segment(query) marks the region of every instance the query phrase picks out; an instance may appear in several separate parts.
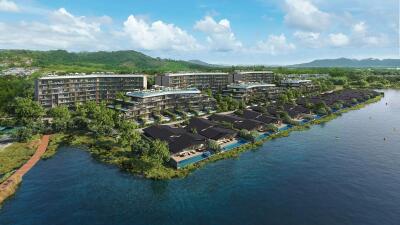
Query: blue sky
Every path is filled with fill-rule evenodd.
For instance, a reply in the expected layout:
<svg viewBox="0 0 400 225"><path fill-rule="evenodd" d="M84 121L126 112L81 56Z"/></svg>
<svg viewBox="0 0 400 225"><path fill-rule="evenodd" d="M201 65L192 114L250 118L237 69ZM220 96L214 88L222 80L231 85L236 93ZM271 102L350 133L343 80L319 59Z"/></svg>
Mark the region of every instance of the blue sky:
<svg viewBox="0 0 400 225"><path fill-rule="evenodd" d="M0 49L33 49L37 50L64 49L71 51L125 50L132 49L152 56L177 59L199 59L210 63L282 65L309 61L314 59L343 57L356 58L399 58L399 0L233 0L126 0L110 1L104 0L88 1L66 0L61 1L51 0L0 0Z"/></svg>

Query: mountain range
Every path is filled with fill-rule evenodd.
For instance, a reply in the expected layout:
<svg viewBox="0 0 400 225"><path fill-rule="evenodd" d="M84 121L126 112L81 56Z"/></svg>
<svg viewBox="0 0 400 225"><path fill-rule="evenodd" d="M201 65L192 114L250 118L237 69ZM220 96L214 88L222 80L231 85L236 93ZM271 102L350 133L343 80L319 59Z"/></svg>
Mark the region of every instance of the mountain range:
<svg viewBox="0 0 400 225"><path fill-rule="evenodd" d="M313 67L343 67L364 68L374 68L378 67L385 68L395 68L400 67L400 59L375 59L371 58L365 59L358 60L360 59L338 58L336 59L324 59L316 60L306 63L299 64L288 66L291 67L299 67L303 68L308 67L308 68Z"/></svg>
<svg viewBox="0 0 400 225"><path fill-rule="evenodd" d="M230 66L213 64L198 60L191 60L187 61L181 60L164 59L151 57L139 52L131 50L123 51L114 51L108 52L104 51L94 52L69 52L62 50L41 51L21 50L0 50L0 67L28 66L35 67L39 67L49 71L81 72L111 71L128 73L133 72L144 72L149 74L166 72L189 71L229 70ZM338 58L336 59L320 59L305 63L286 66L286 67L297 68L338 67L365 68L400 68L400 59L361 59L363 60L344 58ZM238 68L251 68L255 66L235 66ZM272 68L278 66L268 66ZM261 70L263 66L259 66Z"/></svg>

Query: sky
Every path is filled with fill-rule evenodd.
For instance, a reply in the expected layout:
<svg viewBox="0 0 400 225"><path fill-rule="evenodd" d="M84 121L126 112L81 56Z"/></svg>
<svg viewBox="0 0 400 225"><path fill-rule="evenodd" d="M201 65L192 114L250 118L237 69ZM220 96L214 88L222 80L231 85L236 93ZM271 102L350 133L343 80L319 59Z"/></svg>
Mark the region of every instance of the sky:
<svg viewBox="0 0 400 225"><path fill-rule="evenodd" d="M305 62L316 59L345 57L350 58L400 58L399 35L399 0L202 0L87 0L83 1L73 0L0 0L0 49L21 49L44 50L62 49L75 52L84 51L95 51L136 50L154 57L189 60L196 59L211 63L245 65L251 64L264 65L284 65Z"/></svg>

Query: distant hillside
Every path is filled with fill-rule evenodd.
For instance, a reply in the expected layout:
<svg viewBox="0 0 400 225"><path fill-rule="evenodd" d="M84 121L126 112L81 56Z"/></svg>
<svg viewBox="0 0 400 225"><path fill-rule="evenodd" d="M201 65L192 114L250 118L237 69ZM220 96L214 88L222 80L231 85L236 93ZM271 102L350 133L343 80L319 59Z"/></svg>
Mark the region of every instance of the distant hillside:
<svg viewBox="0 0 400 225"><path fill-rule="evenodd" d="M188 62L198 65L199 65L207 67L225 67L223 66L214 64L210 64L206 62L199 60L189 60Z"/></svg>
<svg viewBox="0 0 400 225"><path fill-rule="evenodd" d="M163 59L151 57L136 51L120 51L106 52L102 51L98 52L82 52L78 53L68 52L63 50L43 51L15 50L0 50L0 66L6 67L15 66L29 66L45 68L50 71L81 72L109 71L132 72L146 72L151 73L168 71L201 70L205 70L209 69L209 66L178 60Z"/></svg>
<svg viewBox="0 0 400 225"><path fill-rule="evenodd" d="M336 59L329 59L315 60L311 62L307 63L292 65L289 67L345 67L354 67L358 68L379 67L400 67L400 59L384 59L382 60L369 58L371 59L362 59L362 60L343 58L340 58Z"/></svg>

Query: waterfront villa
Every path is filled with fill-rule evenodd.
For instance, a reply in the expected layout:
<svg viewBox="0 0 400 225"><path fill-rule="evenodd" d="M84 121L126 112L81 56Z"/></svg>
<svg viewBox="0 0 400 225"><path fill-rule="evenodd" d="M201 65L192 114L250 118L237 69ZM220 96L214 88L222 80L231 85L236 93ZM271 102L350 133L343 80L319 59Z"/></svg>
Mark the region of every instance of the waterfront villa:
<svg viewBox="0 0 400 225"><path fill-rule="evenodd" d="M190 132L183 128L174 128L167 125L154 125L143 129L144 134L149 137L154 139L158 139L167 142L170 150L171 154L175 154L184 151L200 150L204 149L206 139L202 136L198 134Z"/></svg>
<svg viewBox="0 0 400 225"><path fill-rule="evenodd" d="M236 129L240 130L244 129L250 131L263 131L264 127L264 123L254 120L250 119L246 119L232 114L224 115L218 114L214 114L208 118L212 121L218 122L222 124L230 124Z"/></svg>
<svg viewBox="0 0 400 225"><path fill-rule="evenodd" d="M225 142L224 141L233 139L237 134L237 132L233 130L225 128L207 119L203 118L190 118L189 123L186 128L189 131L194 131L203 136L209 139L216 141L219 143Z"/></svg>
<svg viewBox="0 0 400 225"><path fill-rule="evenodd" d="M246 108L240 116L246 119L251 119L259 121L266 124L271 124L276 126L277 127L281 126L282 124L282 120L276 117L271 116L266 114L262 114L262 113L247 109Z"/></svg>
<svg viewBox="0 0 400 225"><path fill-rule="evenodd" d="M35 82L35 98L44 108L50 108L61 105L65 105L71 107L78 103L83 103L89 101L94 101L98 102L103 101L110 101L115 99L117 93L133 91L147 88L147 77L144 75L126 74L71 74L73 75L57 76L55 75L38 78Z"/></svg>
<svg viewBox="0 0 400 225"><path fill-rule="evenodd" d="M173 88L157 87L154 89L140 91L128 92L124 99L116 99L114 105L110 105L109 107L119 110L128 118L136 118L138 117L147 118L155 113L159 113L165 110L169 110L173 111L179 109L186 110L205 111L213 109L215 104L215 100L207 95L201 93L201 91L195 88Z"/></svg>

